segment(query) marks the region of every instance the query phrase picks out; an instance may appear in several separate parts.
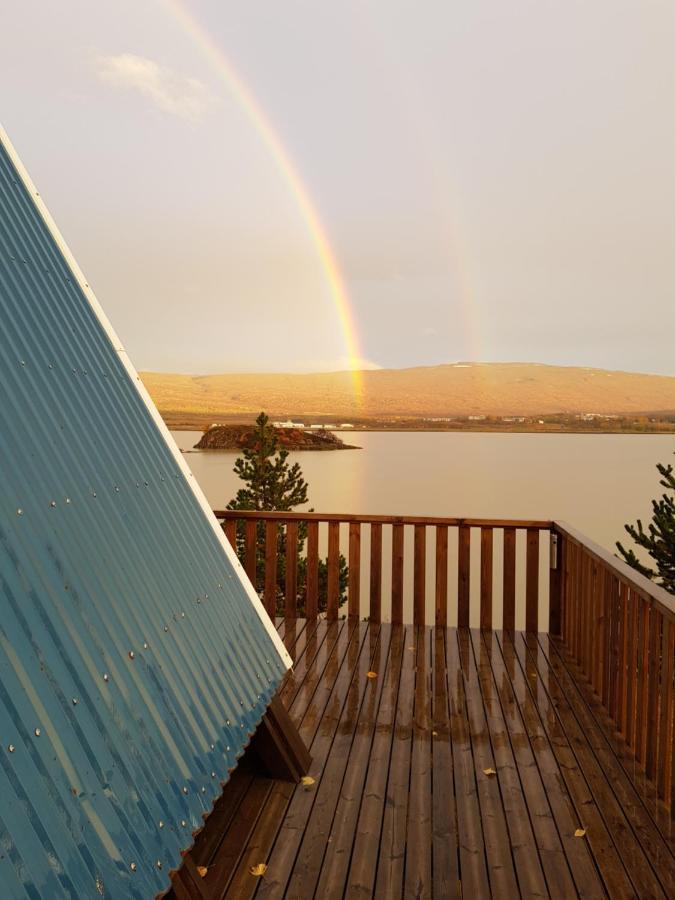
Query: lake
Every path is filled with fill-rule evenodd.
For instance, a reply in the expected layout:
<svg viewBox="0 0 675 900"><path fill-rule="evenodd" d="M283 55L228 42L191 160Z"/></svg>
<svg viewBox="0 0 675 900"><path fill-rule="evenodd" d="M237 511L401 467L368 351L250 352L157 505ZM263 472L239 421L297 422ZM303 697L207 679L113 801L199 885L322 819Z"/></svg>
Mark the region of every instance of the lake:
<svg viewBox="0 0 675 900"><path fill-rule="evenodd" d="M650 518L650 500L660 492L656 462L672 462L675 440L672 435L619 435L438 433L426 432L342 432L343 439L361 446L361 450L330 452L307 451L290 455L300 462L309 485L310 504L319 512L507 518L563 519L599 543L613 551L615 540L623 538L623 522ZM184 455L213 508L223 508L234 495L240 483L232 471L237 451L204 451ZM179 431L172 434L181 449L191 449L201 436L200 432Z"/></svg>

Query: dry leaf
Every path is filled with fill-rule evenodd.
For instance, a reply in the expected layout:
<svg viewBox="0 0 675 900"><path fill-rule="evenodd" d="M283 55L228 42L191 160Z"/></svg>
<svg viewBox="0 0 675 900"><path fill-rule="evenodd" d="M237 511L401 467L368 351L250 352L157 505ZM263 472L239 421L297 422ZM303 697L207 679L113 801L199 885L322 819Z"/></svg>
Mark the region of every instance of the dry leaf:
<svg viewBox="0 0 675 900"><path fill-rule="evenodd" d="M497 774L495 770L492 768L487 768L483 770L484 774L488 776L493 776Z"/></svg>
<svg viewBox="0 0 675 900"><path fill-rule="evenodd" d="M315 783L315 779L311 776L310 775L306 775L301 778L301 781L303 785L311 785Z"/></svg>
<svg viewBox="0 0 675 900"><path fill-rule="evenodd" d="M197 871L201 878L207 877L206 876L208 872L208 871L207 867L203 866L197 866Z"/></svg>
<svg viewBox="0 0 675 900"><path fill-rule="evenodd" d="M584 837L586 833L586 829L584 828L579 828L575 830L574 836L577 837Z"/></svg>
<svg viewBox="0 0 675 900"><path fill-rule="evenodd" d="M370 679L376 678L378 673L374 671L370 671L367 673L367 677Z"/></svg>
<svg viewBox="0 0 675 900"><path fill-rule="evenodd" d="M267 869L267 865L264 863L259 863L259 864L251 866L249 870L250 874L257 877L264 875Z"/></svg>

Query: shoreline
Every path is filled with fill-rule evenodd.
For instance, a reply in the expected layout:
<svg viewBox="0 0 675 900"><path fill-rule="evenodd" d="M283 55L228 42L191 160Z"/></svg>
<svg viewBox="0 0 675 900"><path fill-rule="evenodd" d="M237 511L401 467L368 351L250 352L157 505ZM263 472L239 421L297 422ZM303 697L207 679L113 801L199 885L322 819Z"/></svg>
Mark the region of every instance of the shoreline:
<svg viewBox="0 0 675 900"><path fill-rule="evenodd" d="M661 423L659 428L650 426L616 428L606 427L567 427L550 425L501 427L480 425L460 425L447 427L393 424L369 425L356 425L352 428L346 429L337 427L328 429L329 433L350 434L374 432L379 433L471 433L494 434L559 434L582 435L650 435L675 436L675 422L668 427ZM204 430L197 423L183 422L174 422L169 419L163 419L170 431L194 432ZM249 425L250 422L236 424Z"/></svg>

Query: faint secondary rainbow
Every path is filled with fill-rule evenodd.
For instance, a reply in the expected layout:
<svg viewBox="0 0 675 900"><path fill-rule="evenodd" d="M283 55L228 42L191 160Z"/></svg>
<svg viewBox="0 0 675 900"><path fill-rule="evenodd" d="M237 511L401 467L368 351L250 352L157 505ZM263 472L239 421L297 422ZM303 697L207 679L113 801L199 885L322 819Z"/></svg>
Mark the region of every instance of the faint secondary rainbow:
<svg viewBox="0 0 675 900"><path fill-rule="evenodd" d="M306 188L289 155L274 127L256 99L240 77L221 49L210 36L206 30L186 8L182 0L161 0L184 31L198 47L219 77L223 79L230 93L267 147L297 204L307 225L327 279L343 335L353 383L355 398L359 404L363 397L362 360L354 317L339 268L325 231Z"/></svg>

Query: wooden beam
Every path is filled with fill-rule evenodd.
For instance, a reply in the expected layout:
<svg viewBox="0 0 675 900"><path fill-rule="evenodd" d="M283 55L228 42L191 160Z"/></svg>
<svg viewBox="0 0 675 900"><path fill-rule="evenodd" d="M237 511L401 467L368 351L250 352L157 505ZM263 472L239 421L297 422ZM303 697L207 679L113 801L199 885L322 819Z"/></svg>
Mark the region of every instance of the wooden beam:
<svg viewBox="0 0 675 900"><path fill-rule="evenodd" d="M273 778L297 782L308 773L311 762L311 757L279 696L275 696L268 707L267 711L251 741L250 749L260 761L268 774Z"/></svg>

